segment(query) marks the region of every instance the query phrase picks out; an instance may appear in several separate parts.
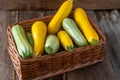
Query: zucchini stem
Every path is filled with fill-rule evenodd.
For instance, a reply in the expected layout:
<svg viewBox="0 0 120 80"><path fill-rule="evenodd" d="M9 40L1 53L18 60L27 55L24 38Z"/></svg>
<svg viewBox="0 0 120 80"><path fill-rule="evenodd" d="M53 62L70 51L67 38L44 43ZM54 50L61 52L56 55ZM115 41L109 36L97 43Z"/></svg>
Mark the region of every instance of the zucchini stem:
<svg viewBox="0 0 120 80"><path fill-rule="evenodd" d="M74 50L73 49L73 48L70 44L68 47L67 45L67 50L70 51Z"/></svg>
<svg viewBox="0 0 120 80"><path fill-rule="evenodd" d="M95 46L97 46L99 42L98 40L92 39L92 42L91 40L90 45Z"/></svg>

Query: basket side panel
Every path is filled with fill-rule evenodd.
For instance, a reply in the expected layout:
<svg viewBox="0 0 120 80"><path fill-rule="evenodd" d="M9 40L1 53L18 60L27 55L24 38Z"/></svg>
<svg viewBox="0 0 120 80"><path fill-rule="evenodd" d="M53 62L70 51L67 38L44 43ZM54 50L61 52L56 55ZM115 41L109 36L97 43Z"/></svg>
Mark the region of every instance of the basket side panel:
<svg viewBox="0 0 120 80"><path fill-rule="evenodd" d="M17 51L14 43L13 40L11 33L11 28L12 27L8 26L7 33L8 34L9 46L8 48L9 54L11 58L11 60L13 64L15 70L18 76L19 80L23 79L22 78L21 70L21 66L18 53Z"/></svg>
<svg viewBox="0 0 120 80"><path fill-rule="evenodd" d="M37 60L37 61L35 60L30 62L29 60L29 62L25 61L23 63L25 64L22 64L22 69L23 77L25 80L30 78L31 79L37 78L39 79L43 79L54 76L60 74L61 74L81 68L87 66L94 64L103 60L104 46L104 44L101 44L96 47L88 46L90 47L78 48L74 49L73 52L64 51L62 52L56 53L55 55L51 55L43 56L45 57L40 59L42 60Z"/></svg>

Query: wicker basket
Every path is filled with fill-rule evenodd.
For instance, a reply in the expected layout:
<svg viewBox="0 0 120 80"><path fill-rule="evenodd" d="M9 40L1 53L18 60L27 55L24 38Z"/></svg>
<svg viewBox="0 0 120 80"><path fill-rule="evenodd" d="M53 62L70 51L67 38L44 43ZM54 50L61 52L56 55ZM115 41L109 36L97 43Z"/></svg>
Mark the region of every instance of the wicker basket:
<svg viewBox="0 0 120 80"><path fill-rule="evenodd" d="M11 33L11 29L12 25L10 27L9 25L7 31L9 42L9 46L8 48L9 54L11 57L11 59L15 69L18 76L19 80L27 80L36 79L34 80L49 78L47 77L52 77L56 75L62 74L77 69L94 64L99 62L103 60L104 51L105 47L105 37L96 24L90 20L90 21L94 28L97 32L99 34L100 40L99 45L95 47L89 45L89 46L82 47L78 48L75 48L72 52L66 51L56 52L58 53L47 55L41 56L40 58L22 59L19 55L18 51L17 50ZM41 20L48 24L52 17L53 16L47 16L40 19L34 19L23 21L15 24L19 24L23 26L26 31L30 31L31 27L32 24L36 21Z"/></svg>

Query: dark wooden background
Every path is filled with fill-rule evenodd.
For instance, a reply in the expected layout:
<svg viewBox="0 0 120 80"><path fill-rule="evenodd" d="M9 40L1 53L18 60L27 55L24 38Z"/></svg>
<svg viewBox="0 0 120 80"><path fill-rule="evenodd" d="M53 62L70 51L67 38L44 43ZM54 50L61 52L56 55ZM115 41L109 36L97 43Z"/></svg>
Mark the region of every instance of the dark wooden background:
<svg viewBox="0 0 120 80"><path fill-rule="evenodd" d="M66 0L0 0L0 10L53 10L58 9L58 8L62 3L62 2ZM95 9L93 10L104 9L119 9L120 7L120 0L73 0L74 4L74 8L79 7L81 7L88 10L91 10Z"/></svg>
<svg viewBox="0 0 120 80"><path fill-rule="evenodd" d="M86 9L87 11L88 16L97 24L105 35L107 40L106 45L104 59L104 61L91 66L90 66L73 71L63 74L51 78L45 79L48 80L120 80L120 10L119 12L120 4L120 0L74 0L74 8L78 7L82 7ZM24 20L35 18L40 18L47 15L55 14L55 13L57 9L64 0L2 0L0 2L0 10L1 8L0 15L0 80L18 80L18 79L9 56L7 48L8 48L8 41L7 34L6 30L8 25L17 22ZM13 10L11 11L4 11L6 10ZM36 11L32 11L33 10L38 10ZM27 11L30 10L32 10L31 11ZM118 10L113 10L116 9ZM20 11L23 10L25 11Z"/></svg>

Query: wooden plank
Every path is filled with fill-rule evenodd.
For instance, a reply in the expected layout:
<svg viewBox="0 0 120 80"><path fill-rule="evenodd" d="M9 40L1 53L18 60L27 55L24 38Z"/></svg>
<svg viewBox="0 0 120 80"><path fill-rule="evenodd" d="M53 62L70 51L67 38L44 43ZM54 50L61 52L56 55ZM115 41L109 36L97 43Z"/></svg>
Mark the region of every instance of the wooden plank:
<svg viewBox="0 0 120 80"><path fill-rule="evenodd" d="M119 61L120 63L120 57L119 59L120 55L119 51L120 45L119 46L120 42L120 36L119 31L120 33L120 26L119 28L120 24L120 16L119 12L115 10L116 11L112 11L110 14L105 11L101 12L99 12L99 13L101 17L102 18L100 22L101 26L104 26L102 28L105 33L105 34L107 38L108 48L110 53L109 56L110 60L112 64L113 68L116 78L116 80L119 80L120 78L120 66L119 68L120 64Z"/></svg>
<svg viewBox="0 0 120 80"><path fill-rule="evenodd" d="M12 80L16 79L17 80L16 77L17 76L13 74L16 74L14 73L14 69L10 59L10 56L8 54L8 49L7 51L8 45L7 32L6 32L8 24L10 24L14 22L17 22L16 17L17 19L17 15L18 15L16 11L11 12L9 11L0 11L0 40L1 38L0 45L0 80Z"/></svg>
<svg viewBox="0 0 120 80"><path fill-rule="evenodd" d="M53 77L45 79L43 80L63 80L62 75L58 75Z"/></svg>
<svg viewBox="0 0 120 80"><path fill-rule="evenodd" d="M105 58L103 62L97 64L87 67L80 69L70 72L67 74L68 78L68 80L115 80L114 72L112 68L111 62L109 58L109 55L108 54L110 53L108 49L106 47L105 54ZM97 21L97 20L95 12L91 11L89 12L88 13L89 17L93 20L94 20L95 23L98 24Z"/></svg>
<svg viewBox="0 0 120 80"><path fill-rule="evenodd" d="M65 1L63 0L10 0L12 1L6 0L1 0L0 3L0 10L54 10L58 9L60 5ZM119 2L120 4L120 0L74 0L74 8L79 7L81 7L88 10L92 10L105 9L119 9L120 7Z"/></svg>
<svg viewBox="0 0 120 80"><path fill-rule="evenodd" d="M19 11L18 15L19 13L19 21L21 21L35 18L41 18L41 17L55 14L56 11Z"/></svg>

